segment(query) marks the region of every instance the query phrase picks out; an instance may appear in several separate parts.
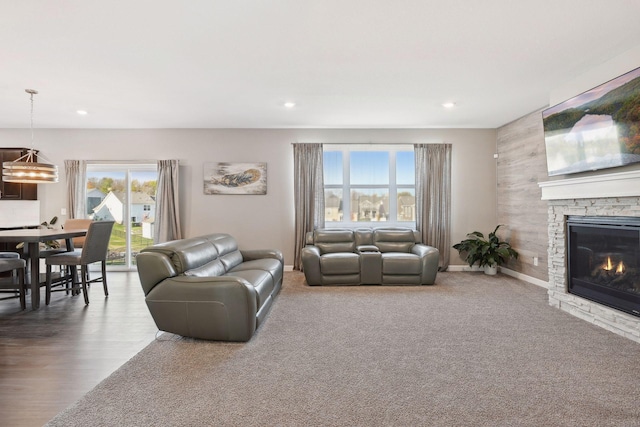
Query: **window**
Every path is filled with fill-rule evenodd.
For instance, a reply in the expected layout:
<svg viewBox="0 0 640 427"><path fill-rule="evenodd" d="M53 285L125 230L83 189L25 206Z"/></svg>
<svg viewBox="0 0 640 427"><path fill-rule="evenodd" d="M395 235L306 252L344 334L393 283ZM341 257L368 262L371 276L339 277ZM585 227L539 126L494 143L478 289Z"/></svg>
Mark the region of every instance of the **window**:
<svg viewBox="0 0 640 427"><path fill-rule="evenodd" d="M98 162L87 164L86 194L87 208L86 217L96 220L115 220L110 240L107 263L110 270L121 269L127 270L135 267L135 256L142 248L153 244L153 225L155 214L155 203L157 180L157 168L155 163L131 163Z"/></svg>
<svg viewBox="0 0 640 427"><path fill-rule="evenodd" d="M383 222L387 225L400 225L413 227L415 223L415 172L413 147L405 145L383 146L358 146L354 145L344 146L326 145L324 149L324 159L325 223L327 227L344 227L363 225L362 223L374 223Z"/></svg>

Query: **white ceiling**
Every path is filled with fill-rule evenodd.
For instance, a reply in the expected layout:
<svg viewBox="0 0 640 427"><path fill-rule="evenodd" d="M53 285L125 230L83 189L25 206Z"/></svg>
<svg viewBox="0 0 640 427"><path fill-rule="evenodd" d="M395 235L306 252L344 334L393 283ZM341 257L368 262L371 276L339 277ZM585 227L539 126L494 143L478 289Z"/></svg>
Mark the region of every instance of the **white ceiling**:
<svg viewBox="0 0 640 427"><path fill-rule="evenodd" d="M547 0L525 1L503 0L187 0L62 0L56 1L0 0L0 128L29 128L29 96L23 89L36 88L34 124L36 128L283 128L288 127L387 128L445 127L450 128L495 128L548 104L550 91L595 66L640 44L640 0ZM454 110L446 110L440 105L447 100L458 103ZM291 100L298 104L292 109L283 108L283 102ZM75 114L78 109L88 110L86 117Z"/></svg>

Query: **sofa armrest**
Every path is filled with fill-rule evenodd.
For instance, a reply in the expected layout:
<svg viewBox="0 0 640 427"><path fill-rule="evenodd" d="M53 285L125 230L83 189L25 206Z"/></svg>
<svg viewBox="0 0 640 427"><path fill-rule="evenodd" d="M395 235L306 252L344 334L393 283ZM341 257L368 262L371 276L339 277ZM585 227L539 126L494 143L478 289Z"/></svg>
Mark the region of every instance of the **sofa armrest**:
<svg viewBox="0 0 640 427"><path fill-rule="evenodd" d="M244 261L259 260L257 259L271 258L279 260L284 267L284 258L282 253L280 250L272 249L257 249L255 250L240 250Z"/></svg>
<svg viewBox="0 0 640 427"><path fill-rule="evenodd" d="M320 266L320 258L321 254L320 249L316 246L308 245L301 249L302 268L308 285L322 285L322 278Z"/></svg>
<svg viewBox="0 0 640 427"><path fill-rule="evenodd" d="M256 330L257 300L257 292L254 287L242 278L231 276L200 277L179 275L162 281L149 292L146 298L146 303L156 324L160 330L201 339L232 341L248 341Z"/></svg>
<svg viewBox="0 0 640 427"><path fill-rule="evenodd" d="M175 267L169 258L169 257L162 253L152 252L141 252L136 257L136 265L140 281L145 295L149 293L158 283L167 278L176 276L177 274Z"/></svg>
<svg viewBox="0 0 640 427"><path fill-rule="evenodd" d="M439 265L439 251L437 248L423 244L415 244L412 248L411 252L421 257L422 266L421 283L429 285L434 284Z"/></svg>

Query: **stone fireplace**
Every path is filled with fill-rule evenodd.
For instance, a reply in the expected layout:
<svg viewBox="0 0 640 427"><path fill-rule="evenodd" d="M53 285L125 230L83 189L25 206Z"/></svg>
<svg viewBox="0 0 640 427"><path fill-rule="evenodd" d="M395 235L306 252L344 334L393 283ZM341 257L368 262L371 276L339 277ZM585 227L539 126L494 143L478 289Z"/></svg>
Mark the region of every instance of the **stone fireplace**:
<svg viewBox="0 0 640 427"><path fill-rule="evenodd" d="M569 217L631 217L640 218L640 170L600 176L560 180L538 183L542 191L542 199L548 201L549 275L548 297L551 305L608 330L640 343L640 318L623 311L570 292L568 276L568 250L567 221Z"/></svg>

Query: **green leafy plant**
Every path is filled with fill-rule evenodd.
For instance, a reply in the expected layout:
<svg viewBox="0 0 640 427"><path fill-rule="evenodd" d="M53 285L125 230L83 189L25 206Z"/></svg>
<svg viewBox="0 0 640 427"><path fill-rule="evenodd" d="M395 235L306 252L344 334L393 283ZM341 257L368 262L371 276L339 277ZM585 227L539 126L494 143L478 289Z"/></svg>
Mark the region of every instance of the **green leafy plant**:
<svg viewBox="0 0 640 427"><path fill-rule="evenodd" d="M48 223L45 221L41 223L41 225L43 228L47 228L51 229L53 228L52 226L56 224L58 220L58 216L54 216Z"/></svg>
<svg viewBox="0 0 640 427"><path fill-rule="evenodd" d="M56 240L49 240L51 241L47 241L43 242L47 249L48 248L55 249L59 249L61 246L60 242ZM53 225L57 224L58 218L59 217L55 216L48 222L50 223L45 222L41 223L41 227L49 229L53 229Z"/></svg>
<svg viewBox="0 0 640 427"><path fill-rule="evenodd" d="M500 240L496 233L501 226L499 225L486 237L481 232L475 231L468 234L466 239L454 245L453 248L457 250L470 267L477 263L481 267L496 265L502 265L512 258L517 259L518 253L511 246L508 242Z"/></svg>
<svg viewBox="0 0 640 427"><path fill-rule="evenodd" d="M43 246L48 249L59 249L61 246L60 242L56 240L43 241ZM40 224L41 228L49 229L53 229L53 225L57 223L59 217L55 216L48 222L45 221ZM20 249L24 247L24 241L15 246L17 247L15 248Z"/></svg>
<svg viewBox="0 0 640 427"><path fill-rule="evenodd" d="M40 224L41 228L49 229L53 229L53 225L57 223L59 217L55 216L48 222L45 221ZM43 242L44 247L47 248L57 249L61 247L60 242L56 240L51 240ZM16 245L17 250L24 247L24 242L20 243Z"/></svg>

